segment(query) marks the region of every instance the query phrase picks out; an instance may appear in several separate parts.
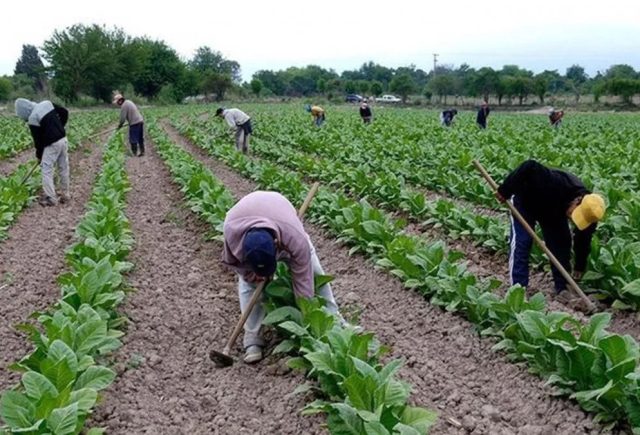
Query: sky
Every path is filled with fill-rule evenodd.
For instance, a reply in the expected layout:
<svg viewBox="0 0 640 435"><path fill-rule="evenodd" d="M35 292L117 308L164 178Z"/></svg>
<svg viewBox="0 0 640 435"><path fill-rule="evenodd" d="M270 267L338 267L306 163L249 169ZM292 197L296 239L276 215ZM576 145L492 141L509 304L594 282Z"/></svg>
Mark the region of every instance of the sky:
<svg viewBox="0 0 640 435"><path fill-rule="evenodd" d="M185 60L190 59L198 47L206 45L241 64L243 80L249 80L254 72L261 69L277 70L292 66L319 65L339 72L358 68L365 62L372 61L390 67L414 65L429 72L433 67L433 53L438 53L438 63L456 66L466 63L475 68L486 66L500 69L504 64L514 64L538 72L549 69L564 73L570 65L579 64L592 76L614 64L626 63L640 71L640 0L623 0L604 2L567 0L542 2L510 0L404 1L319 0L314 2L297 0L191 1L166 2L141 0L78 1L72 0L32 0L28 2L4 2L0 19L0 75L12 75L23 43L40 47L52 34L74 24L96 24L122 28L130 36L144 36L165 41Z"/></svg>

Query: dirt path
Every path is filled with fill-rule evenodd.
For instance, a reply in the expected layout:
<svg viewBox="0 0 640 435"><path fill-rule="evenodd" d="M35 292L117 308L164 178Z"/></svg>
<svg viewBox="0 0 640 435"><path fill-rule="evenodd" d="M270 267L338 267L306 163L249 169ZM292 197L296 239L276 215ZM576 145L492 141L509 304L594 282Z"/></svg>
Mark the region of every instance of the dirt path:
<svg viewBox="0 0 640 435"><path fill-rule="evenodd" d="M19 165L27 162L31 159L35 159L35 153L33 148L29 148L12 157L7 158L0 160L0 177L5 177L11 174Z"/></svg>
<svg viewBox="0 0 640 435"><path fill-rule="evenodd" d="M440 411L440 418L434 434L537 434L546 433L565 434L598 433L597 425L574 402L553 398L543 381L527 373L524 367L515 365L490 349L493 344L490 340L480 340L468 321L427 304L417 293L405 290L400 282L385 273L376 270L371 263L360 256L348 256L348 251L322 230L307 224L306 228L313 240L325 270L336 277L334 291L341 306L362 311L361 324L367 329L374 331L383 342L393 346L393 356L407 358L407 362L400 376L413 385L413 402ZM235 195L239 197L255 189L254 184L240 176L177 134L176 130L167 128L173 140L207 164ZM464 426L460 428L448 421L449 417Z"/></svg>
<svg viewBox="0 0 640 435"><path fill-rule="evenodd" d="M322 417L304 418L296 412L304 405L301 397L286 398L303 381L301 376L288 372L279 361L266 361L255 367L238 362L231 368L216 369L206 355L211 346L222 347L239 315L235 276L219 264L221 243L203 240L209 228L199 222L189 210L184 208L184 201L163 163L151 144L144 158L129 158L126 163L132 187L128 195L127 215L130 219L137 247L128 258L136 267L128 277L129 283L138 290L128 296L124 309L131 322L124 340L125 346L118 352L116 367L119 373L115 383L109 388L94 418L94 424L106 427L109 434L161 434L191 433L204 434L319 434Z"/></svg>
<svg viewBox="0 0 640 435"><path fill-rule="evenodd" d="M81 145L70 157L72 201L67 204L54 207L42 207L36 201L21 213L16 223L10 228L8 239L0 243L0 292L2 299L0 306L0 365L2 369L0 379L0 389L4 390L14 384L18 378L17 374L6 370L7 366L28 353L31 347L25 336L14 329L14 324L27 321L27 316L36 310L41 310L49 306L59 297L60 291L56 279L65 267L63 250L73 242L74 230L85 209L85 204L90 196L94 180L101 166L102 150L101 146Z"/></svg>

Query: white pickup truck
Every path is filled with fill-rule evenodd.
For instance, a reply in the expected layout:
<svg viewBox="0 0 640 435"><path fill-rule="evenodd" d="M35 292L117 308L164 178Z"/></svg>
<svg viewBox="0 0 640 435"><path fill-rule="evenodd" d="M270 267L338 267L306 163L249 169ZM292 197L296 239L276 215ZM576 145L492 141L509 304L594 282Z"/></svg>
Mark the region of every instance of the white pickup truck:
<svg viewBox="0 0 640 435"><path fill-rule="evenodd" d="M387 103L397 103L401 102L401 99L393 95L382 95L381 97L377 98L376 97L376 102Z"/></svg>

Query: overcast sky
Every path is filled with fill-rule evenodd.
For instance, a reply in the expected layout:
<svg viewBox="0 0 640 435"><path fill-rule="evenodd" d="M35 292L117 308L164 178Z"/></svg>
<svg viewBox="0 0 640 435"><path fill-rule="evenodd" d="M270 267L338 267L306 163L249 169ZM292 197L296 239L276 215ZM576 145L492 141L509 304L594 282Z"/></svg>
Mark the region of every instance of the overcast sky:
<svg viewBox="0 0 640 435"><path fill-rule="evenodd" d="M573 64L581 64L591 76L613 64L626 63L640 70L640 0L590 1L445 0L441 1L352 1L346 0L198 1L186 0L165 2L140 0L77 1L73 0L32 0L27 2L3 2L0 26L0 75L12 74L23 44L41 45L53 32L77 23L118 26L130 35L164 40L185 59L190 59L197 47L207 45L240 63L244 80L249 79L256 70L315 64L341 72L346 69L355 69L368 60L392 67L414 64L428 72L433 67L433 53L439 53L438 62L457 66L465 62L476 68L487 66L499 68L506 64L515 64L539 72L545 69L556 69L562 73Z"/></svg>

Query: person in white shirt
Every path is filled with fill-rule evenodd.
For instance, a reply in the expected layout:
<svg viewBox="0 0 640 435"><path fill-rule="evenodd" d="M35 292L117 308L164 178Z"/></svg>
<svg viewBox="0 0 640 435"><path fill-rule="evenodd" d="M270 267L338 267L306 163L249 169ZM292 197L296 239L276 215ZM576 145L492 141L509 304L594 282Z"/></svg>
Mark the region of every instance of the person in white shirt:
<svg viewBox="0 0 640 435"><path fill-rule="evenodd" d="M223 118L227 123L235 134L236 149L246 154L248 152L249 142L249 137L252 133L251 119L247 114L236 108L227 109L222 107L217 109L215 116Z"/></svg>

